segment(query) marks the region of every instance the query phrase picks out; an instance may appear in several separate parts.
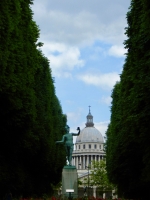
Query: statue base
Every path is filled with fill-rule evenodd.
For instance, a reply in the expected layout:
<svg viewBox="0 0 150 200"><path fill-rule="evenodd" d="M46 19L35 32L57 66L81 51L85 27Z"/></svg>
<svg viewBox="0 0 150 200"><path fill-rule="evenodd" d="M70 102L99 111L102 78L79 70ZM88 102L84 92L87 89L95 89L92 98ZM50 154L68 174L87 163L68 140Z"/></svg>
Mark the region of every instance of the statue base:
<svg viewBox="0 0 150 200"><path fill-rule="evenodd" d="M75 166L64 166L62 174L62 197L65 198L63 197L67 197L69 198L71 194L71 198L77 198L78 196L78 177L77 170ZM75 191L69 194L67 191L66 193L66 190L73 190Z"/></svg>

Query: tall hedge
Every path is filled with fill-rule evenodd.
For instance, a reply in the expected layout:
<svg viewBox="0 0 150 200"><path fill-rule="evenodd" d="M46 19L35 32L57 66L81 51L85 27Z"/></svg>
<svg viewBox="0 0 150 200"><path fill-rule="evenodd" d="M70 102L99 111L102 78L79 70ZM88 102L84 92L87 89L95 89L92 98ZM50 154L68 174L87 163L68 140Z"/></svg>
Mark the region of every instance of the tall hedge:
<svg viewBox="0 0 150 200"><path fill-rule="evenodd" d="M146 0L132 0L130 8L127 17L128 26L126 29L126 34L128 38L125 42L125 48L127 48L127 53L125 62L121 76L120 85L120 92L118 100L120 111L120 118L117 122L112 120L118 116L118 107L115 109L116 100L114 97L112 102L111 129L109 128L107 132L108 137L107 146L108 157L107 166L108 172L112 181L117 184L119 190L125 197L132 198L149 199L150 195L148 190L150 183L150 174L149 170L150 164L150 122L150 82L150 26L149 22L150 18L150 3ZM117 158L113 165L110 159L110 153L109 149L112 142L117 143L117 147L114 145L112 152L113 158ZM112 127L118 126L119 130L112 130ZM119 138L115 136L119 134ZM111 165L113 166L113 170L111 169Z"/></svg>
<svg viewBox="0 0 150 200"><path fill-rule="evenodd" d="M66 118L63 114L61 106L55 92L54 82L51 73L49 62L38 49L37 41L39 36L39 30L36 24L33 20L33 14L30 5L33 3L32 0L4 0L0 2L0 80L0 125L1 129L0 134L0 189L2 191L0 195L3 196L10 190L14 196L24 195L29 196L34 194L40 196L44 193L48 193L52 192L52 184L56 184L60 181L61 177L60 171L65 163L65 152L55 147L55 142L64 132L64 127L66 123Z"/></svg>
<svg viewBox="0 0 150 200"><path fill-rule="evenodd" d="M112 102L111 113L112 111L111 117L111 121L108 127L106 135L107 135L106 153L107 157L107 173L110 180L112 182L116 184L116 178L113 174L117 174L119 166L117 165L120 154L119 154L121 146L120 141L120 132L121 126L120 128L121 122L120 124L121 116L120 97L120 84L118 81L115 86L112 93Z"/></svg>

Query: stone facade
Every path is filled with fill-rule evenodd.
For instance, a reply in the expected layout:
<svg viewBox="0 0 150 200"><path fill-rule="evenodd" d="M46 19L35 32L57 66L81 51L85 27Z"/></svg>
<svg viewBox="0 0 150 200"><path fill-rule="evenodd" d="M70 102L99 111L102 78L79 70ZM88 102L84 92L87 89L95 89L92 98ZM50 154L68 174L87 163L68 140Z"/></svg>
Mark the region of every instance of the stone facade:
<svg viewBox="0 0 150 200"><path fill-rule="evenodd" d="M72 165L76 166L76 167L78 171L78 175L87 172L87 167L91 164L92 160L99 161L105 157L104 146L104 142L102 134L94 127L93 118L92 114L91 116L90 108L89 110L89 114L87 115L87 119L86 126L81 132L79 136L76 138L75 149L73 152L72 159Z"/></svg>
<svg viewBox="0 0 150 200"><path fill-rule="evenodd" d="M86 179L88 180L88 179L90 175L90 167L92 160L99 161L105 157L104 146L104 140L102 135L99 130L97 130L94 126L93 119L93 115L92 117L91 113L89 108L89 112L86 118L87 118L87 120L85 128L81 131L79 136L77 136L75 146L75 150L73 151L72 160L72 165L77 167L78 178L81 182L85 182L82 180ZM86 193L86 195L93 196L98 196L98 191L94 185L91 189L91 187L88 187L88 184L86 184L88 193ZM78 191L79 189L79 196L83 197L84 189L85 185L81 185L83 186L79 186Z"/></svg>

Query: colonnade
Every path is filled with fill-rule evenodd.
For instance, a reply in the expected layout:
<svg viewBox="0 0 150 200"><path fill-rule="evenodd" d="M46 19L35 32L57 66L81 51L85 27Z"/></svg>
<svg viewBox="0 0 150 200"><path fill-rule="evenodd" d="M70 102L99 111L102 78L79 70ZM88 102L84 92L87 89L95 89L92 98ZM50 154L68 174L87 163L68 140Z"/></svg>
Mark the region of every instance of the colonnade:
<svg viewBox="0 0 150 200"><path fill-rule="evenodd" d="M99 160L103 159L104 156L102 155L73 155L72 160L72 164L74 167L75 165L77 169L87 169L87 168L91 163L93 160L97 161L101 161Z"/></svg>

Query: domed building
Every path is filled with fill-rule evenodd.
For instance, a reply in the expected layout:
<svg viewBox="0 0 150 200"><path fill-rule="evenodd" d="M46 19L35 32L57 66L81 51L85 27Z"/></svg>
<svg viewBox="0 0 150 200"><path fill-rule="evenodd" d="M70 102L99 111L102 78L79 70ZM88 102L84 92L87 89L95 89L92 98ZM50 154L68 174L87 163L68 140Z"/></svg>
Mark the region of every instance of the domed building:
<svg viewBox="0 0 150 200"><path fill-rule="evenodd" d="M83 174L87 173L87 169L90 164L91 164L92 160L99 161L105 156L104 147L104 140L102 135L99 130L98 130L94 127L93 118L89 107L89 112L87 116L87 118L86 127L81 131L79 136L77 136L75 145L75 149L73 152L72 159L73 157L72 164L76 166L78 173L78 177L82 176Z"/></svg>

